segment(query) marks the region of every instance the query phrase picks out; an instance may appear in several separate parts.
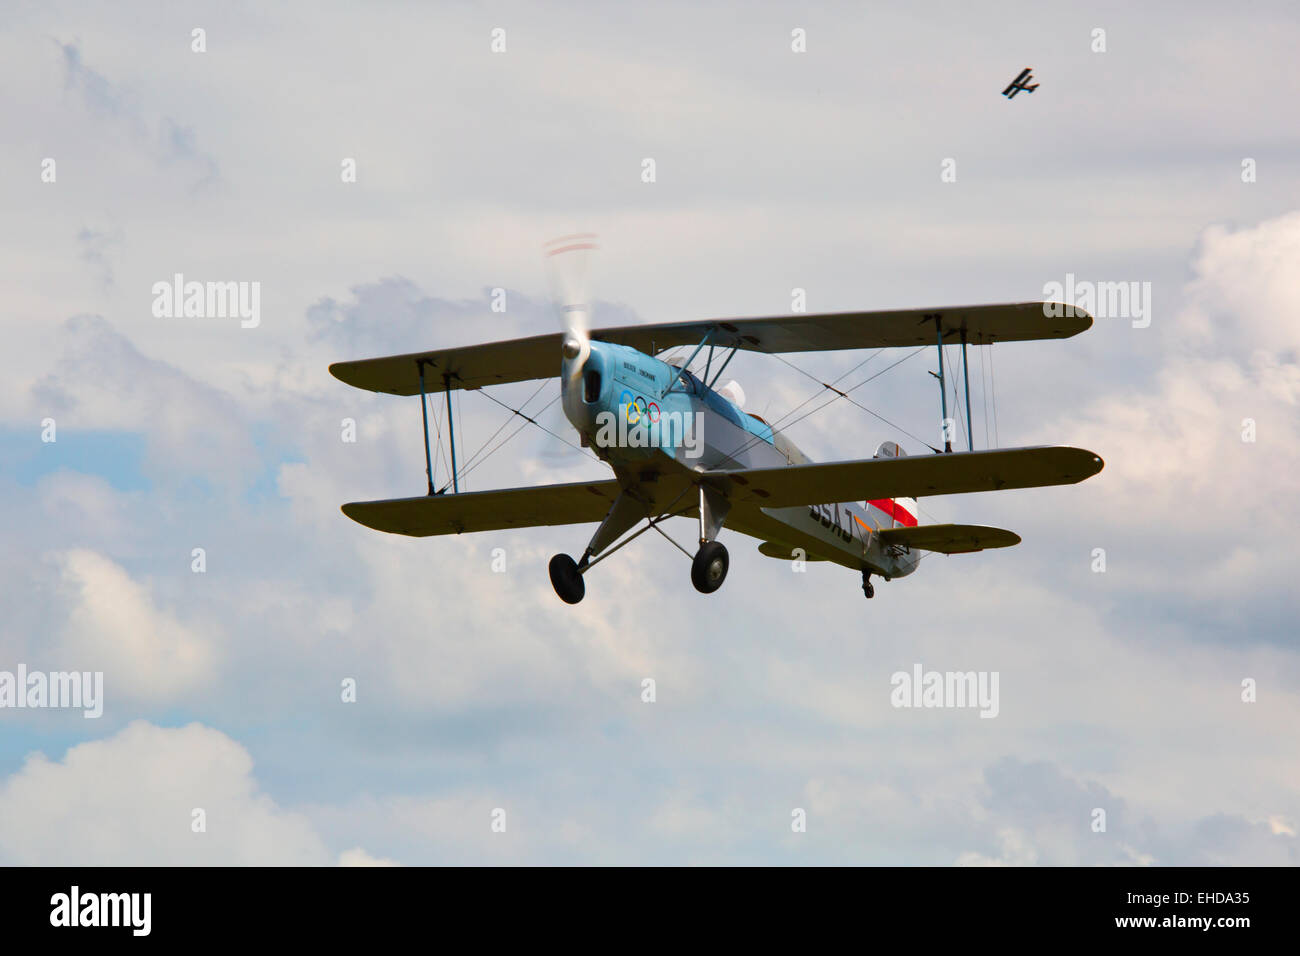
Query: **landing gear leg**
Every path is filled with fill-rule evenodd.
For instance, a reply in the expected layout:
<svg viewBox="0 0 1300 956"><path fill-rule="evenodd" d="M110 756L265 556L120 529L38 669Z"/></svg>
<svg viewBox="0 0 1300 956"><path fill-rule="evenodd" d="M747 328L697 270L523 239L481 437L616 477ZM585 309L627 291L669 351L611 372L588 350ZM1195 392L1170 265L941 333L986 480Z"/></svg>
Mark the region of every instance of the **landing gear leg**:
<svg viewBox="0 0 1300 956"><path fill-rule="evenodd" d="M578 604L585 595L585 585L583 573L591 562L592 557L601 554L621 535L645 516L645 505L625 492L621 492L595 533L580 559L576 563L570 555L556 554L549 563L550 578L557 595L568 604Z"/></svg>
<svg viewBox="0 0 1300 956"><path fill-rule="evenodd" d="M870 580L870 572L865 570L863 572L863 585L862 585L865 596L868 599L874 597L874 587Z"/></svg>
<svg viewBox="0 0 1300 956"><path fill-rule="evenodd" d="M729 558L727 550L716 538L722 527L730 506L724 495L709 487L701 484L699 504L700 528L700 546L692 562L691 579L694 586L700 593L709 594L719 589L725 580L729 566Z"/></svg>

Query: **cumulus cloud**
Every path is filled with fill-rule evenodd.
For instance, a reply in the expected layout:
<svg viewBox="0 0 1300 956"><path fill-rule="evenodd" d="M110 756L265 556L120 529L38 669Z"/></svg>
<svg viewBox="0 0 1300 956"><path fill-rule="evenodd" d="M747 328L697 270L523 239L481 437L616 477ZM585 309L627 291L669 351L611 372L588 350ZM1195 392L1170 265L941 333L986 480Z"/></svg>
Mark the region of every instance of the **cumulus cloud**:
<svg viewBox="0 0 1300 956"><path fill-rule="evenodd" d="M401 865L387 858L374 857L361 848L354 848L341 853L339 859L339 865L345 867L389 867Z"/></svg>
<svg viewBox="0 0 1300 956"><path fill-rule="evenodd" d="M1181 327L1186 335L1194 336L1189 346L1202 353L1250 357L1257 349L1289 356L1293 365L1300 345L1300 325L1291 319L1300 312L1300 286L1295 277L1295 265L1300 259L1300 209L1253 225L1235 228L1214 224L1203 232L1188 292L1188 306Z"/></svg>
<svg viewBox="0 0 1300 956"><path fill-rule="evenodd" d="M133 341L101 316L83 315L66 320L59 361L31 388L32 407L55 417L63 431L97 429L139 433L147 439L149 474L163 484L200 480L227 487L245 487L259 473L259 459L246 412L230 394L200 381L173 364L142 354Z"/></svg>
<svg viewBox="0 0 1300 956"><path fill-rule="evenodd" d="M217 657L206 625L185 625L171 612L158 607L147 587L133 580L121 566L101 554L86 549L76 549L57 555L69 611L61 648L62 657L76 670L104 671L109 697L124 694L133 699L153 701L178 701L198 685L213 680Z"/></svg>
<svg viewBox="0 0 1300 956"><path fill-rule="evenodd" d="M196 724L171 729L136 720L112 737L72 746L61 760L52 761L40 753L30 756L20 769L0 783L0 855L10 865L324 865L334 860L305 816L281 808L262 791L253 775L253 761L245 748L217 730ZM194 832L195 809L204 811L206 832Z"/></svg>
<svg viewBox="0 0 1300 956"><path fill-rule="evenodd" d="M1215 226L1205 232L1184 307L1170 317L1169 356L1150 381L1113 386L1087 406L1051 424L1071 442L1100 452L1108 464L1085 492L1099 508L1094 535L1098 544L1121 543L1121 556L1146 539L1146 550L1160 550L1160 560L1142 559L1116 582L1164 594L1180 593L1199 604L1279 595L1290 588L1288 567L1296 551L1292 536L1282 530L1300 524L1300 503L1291 492L1294 474L1300 469L1300 417L1295 413L1300 390L1300 346L1291 317L1299 306L1292 264L1300 254L1300 213L1292 213L1232 232Z"/></svg>
<svg viewBox="0 0 1300 956"><path fill-rule="evenodd" d="M968 851L958 856L956 865L1166 865L1189 866L1252 865L1295 865L1300 862L1300 840L1270 820L1252 821L1235 814L1216 813L1202 818L1161 823L1146 815L1139 816L1129 803L1097 782L1072 778L1050 762L1005 758L986 770L981 825L998 849L987 853Z"/></svg>

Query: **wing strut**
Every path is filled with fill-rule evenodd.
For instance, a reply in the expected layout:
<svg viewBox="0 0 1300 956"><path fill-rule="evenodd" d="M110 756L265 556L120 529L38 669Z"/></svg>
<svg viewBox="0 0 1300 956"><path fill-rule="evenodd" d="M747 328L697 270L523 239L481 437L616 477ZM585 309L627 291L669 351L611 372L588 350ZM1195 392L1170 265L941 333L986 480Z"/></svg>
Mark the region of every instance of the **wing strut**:
<svg viewBox="0 0 1300 956"><path fill-rule="evenodd" d="M426 393L424 370L428 360L423 358L416 359L420 392L426 463L427 493L430 497L445 492L445 488L441 491L435 491L432 476L430 440L428 430L427 391ZM443 379L444 387L447 397L447 421L449 433L453 493L458 493L458 477L456 461L454 426L451 403L450 374L444 372Z"/></svg>
<svg viewBox="0 0 1300 956"><path fill-rule="evenodd" d="M944 335L942 324L942 313L934 313L925 317L935 320L937 336L937 347L939 355L939 372L937 376L940 384L941 398L942 429L944 437L944 453L952 452L952 442L947 411L945 362L943 353ZM967 351L968 339L967 329L963 326L960 330L960 338L962 369L962 379L964 384L967 425L968 451L973 451L973 437L970 400L968 359ZM954 388L954 402L958 401Z"/></svg>
<svg viewBox="0 0 1300 956"><path fill-rule="evenodd" d="M941 397L941 428L944 439L944 451L948 453L952 452L952 444L948 422L943 347L943 341L944 335L942 327L942 318L941 313L934 313L933 317L936 325L938 354L939 358L939 369L938 378L940 383Z"/></svg>
<svg viewBox="0 0 1300 956"><path fill-rule="evenodd" d="M458 477L456 463L454 424L454 418L452 412L452 402L450 384L450 373L444 373L443 378L447 404L447 419L449 431L451 466L453 486L453 493L458 493Z"/></svg>
<svg viewBox="0 0 1300 956"><path fill-rule="evenodd" d="M425 360L417 359L419 381L422 410L422 419L424 435L424 444L426 459L427 493L430 497L435 494L432 477L430 445L428 431L426 392L424 388L424 368Z"/></svg>
<svg viewBox="0 0 1300 956"><path fill-rule="evenodd" d="M961 349L963 369L963 379L965 390L965 397L967 424L968 450L973 452L973 433L971 421L971 412L969 382L969 374L967 354L967 333L964 327L961 332Z"/></svg>
<svg viewBox="0 0 1300 956"><path fill-rule="evenodd" d="M713 336L716 330L714 327L710 327L703 339L691 354L687 360L681 367L677 375L663 392L666 394L685 376L690 365L698 354L710 340ZM710 349L710 359L712 354L712 346Z"/></svg>
<svg viewBox="0 0 1300 956"><path fill-rule="evenodd" d="M725 360L720 367L716 376L710 381L710 372L715 350L715 345L710 341L706 365L703 375L701 379L710 390L713 389L714 385L720 378L724 369L739 348L733 344ZM725 346L717 346L720 348L725 348Z"/></svg>
<svg viewBox="0 0 1300 956"><path fill-rule="evenodd" d="M712 389L720 379L724 370L738 351L737 347L733 346L726 358L721 365L718 372L711 381L706 381L707 388ZM706 379L707 377L707 368L706 370Z"/></svg>

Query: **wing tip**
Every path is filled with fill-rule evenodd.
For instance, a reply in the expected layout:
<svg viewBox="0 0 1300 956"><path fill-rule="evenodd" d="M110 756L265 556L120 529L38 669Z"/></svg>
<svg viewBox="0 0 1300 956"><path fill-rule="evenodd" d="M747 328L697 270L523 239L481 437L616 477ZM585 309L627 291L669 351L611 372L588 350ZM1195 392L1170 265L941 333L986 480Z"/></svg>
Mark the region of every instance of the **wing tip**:
<svg viewBox="0 0 1300 956"><path fill-rule="evenodd" d="M1065 460L1060 459L1065 483L1077 483L1095 475L1104 469L1105 461L1096 453L1088 449L1070 445L1054 445L1050 446L1030 446L1024 450L1028 451L1041 450L1065 456ZM1000 449L990 449L995 451Z"/></svg>
<svg viewBox="0 0 1300 956"><path fill-rule="evenodd" d="M1086 464L1088 470L1077 480L1082 481L1097 474L1103 470L1105 466L1104 460L1097 454L1089 449L1079 448L1072 446L1064 446L1070 447L1072 451L1076 452L1081 456L1087 456L1088 460Z"/></svg>
<svg viewBox="0 0 1300 956"><path fill-rule="evenodd" d="M1061 319L1072 319L1077 320L1077 327L1067 324L1063 330L1061 337L1068 338L1088 330L1094 325L1094 317L1087 311L1079 307L1070 304L1052 300L1028 303L1031 307L1041 309L1044 318L1060 322Z"/></svg>
<svg viewBox="0 0 1300 956"><path fill-rule="evenodd" d="M328 370L333 377L347 385L354 387L366 389L367 387L356 381L355 367L356 363L352 361L342 361L329 364Z"/></svg>
<svg viewBox="0 0 1300 956"><path fill-rule="evenodd" d="M395 355L371 359L347 360L328 364L328 370L334 378L352 387L375 393L409 396L419 394L418 382L413 373L409 381L401 378L385 377L383 364L410 358L414 369L415 356ZM441 391L433 382L427 382L425 392Z"/></svg>

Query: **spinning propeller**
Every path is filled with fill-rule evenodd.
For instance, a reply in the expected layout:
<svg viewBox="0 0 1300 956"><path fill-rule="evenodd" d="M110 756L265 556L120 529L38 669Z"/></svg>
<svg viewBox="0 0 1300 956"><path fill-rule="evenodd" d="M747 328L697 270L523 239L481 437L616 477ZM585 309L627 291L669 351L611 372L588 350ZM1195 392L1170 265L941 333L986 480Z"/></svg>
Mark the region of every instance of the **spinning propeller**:
<svg viewBox="0 0 1300 956"><path fill-rule="evenodd" d="M596 243L597 235L590 233L579 233L558 238L547 243L544 248L547 261L553 299L562 327L563 384L566 390L580 374L583 366L590 354L589 336L591 305L588 282L591 256L598 247Z"/></svg>

